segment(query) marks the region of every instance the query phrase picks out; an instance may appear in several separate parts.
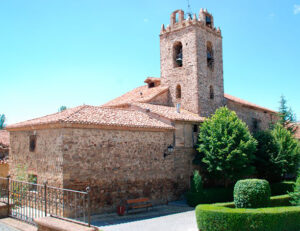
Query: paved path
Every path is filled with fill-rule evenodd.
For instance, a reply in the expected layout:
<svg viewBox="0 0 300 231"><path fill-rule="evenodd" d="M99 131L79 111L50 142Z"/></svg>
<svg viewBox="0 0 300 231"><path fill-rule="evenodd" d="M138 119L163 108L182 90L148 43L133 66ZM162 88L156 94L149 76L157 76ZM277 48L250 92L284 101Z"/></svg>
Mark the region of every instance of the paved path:
<svg viewBox="0 0 300 231"><path fill-rule="evenodd" d="M9 226L5 224L0 222L0 231L18 231L18 230Z"/></svg>
<svg viewBox="0 0 300 231"><path fill-rule="evenodd" d="M100 227L101 230L106 231L155 231L198 231L196 222L195 213L194 211L187 211L189 212L178 213L170 215L138 221L114 225Z"/></svg>

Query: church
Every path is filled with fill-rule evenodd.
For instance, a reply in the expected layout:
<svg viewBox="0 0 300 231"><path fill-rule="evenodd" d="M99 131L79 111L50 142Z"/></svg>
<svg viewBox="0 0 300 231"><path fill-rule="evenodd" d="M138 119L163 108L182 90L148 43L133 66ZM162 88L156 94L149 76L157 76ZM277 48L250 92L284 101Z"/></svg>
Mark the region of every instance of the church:
<svg viewBox="0 0 300 231"><path fill-rule="evenodd" d="M205 9L201 9L198 15L186 17L182 10L177 10L172 13L170 19L170 24L166 26L162 25L160 33L160 59L161 77L147 77L142 85L127 93L100 106L83 105L53 114L8 126L7 129L10 133L10 171L11 177L15 177L17 168L20 164L27 166L28 175L36 176L38 184L47 181L49 185L78 190L84 190L87 186L91 186L93 211L110 211L125 200L140 197L148 197L155 205L180 198L189 187L191 177L193 170L192 161L195 153L194 146L196 142L199 125L207 118L213 114L218 107L226 106L233 111L248 125L249 129L253 132L259 129L267 129L270 123L276 120L276 112L241 99L224 93L223 67L222 34L220 28L215 28L213 16Z"/></svg>

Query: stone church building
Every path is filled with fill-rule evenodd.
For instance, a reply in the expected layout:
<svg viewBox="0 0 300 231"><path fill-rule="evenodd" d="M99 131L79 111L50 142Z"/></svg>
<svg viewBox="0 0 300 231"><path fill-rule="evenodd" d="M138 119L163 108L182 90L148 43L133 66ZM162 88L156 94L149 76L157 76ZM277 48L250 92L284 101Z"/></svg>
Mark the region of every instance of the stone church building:
<svg viewBox="0 0 300 231"><path fill-rule="evenodd" d="M95 106L83 105L54 114L8 126L7 129L10 133L10 172L13 177L19 164L28 165L28 173L36 176L39 183L47 180L50 185L67 188L82 190L88 186L92 187L93 204L98 210L111 209L120 204L120 201L144 196L149 197L154 204L177 199L189 188L189 184L193 169L194 147L198 130L198 126L218 108L225 105L230 109L235 111L240 118L247 123L251 131L268 128L269 123L276 119L276 112L224 93L223 73L222 38L221 30L215 28L213 16L205 10L201 9L199 15L185 18L183 10L174 11L171 15L170 25L166 27L162 25L160 35L160 52L161 74L160 78L148 77L144 82L145 84L101 106Z"/></svg>

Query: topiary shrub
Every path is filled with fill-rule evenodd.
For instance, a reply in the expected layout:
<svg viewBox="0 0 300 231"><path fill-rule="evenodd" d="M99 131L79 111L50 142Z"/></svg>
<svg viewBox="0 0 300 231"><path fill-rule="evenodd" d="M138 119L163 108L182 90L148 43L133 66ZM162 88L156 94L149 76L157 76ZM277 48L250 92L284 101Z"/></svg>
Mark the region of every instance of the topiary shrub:
<svg viewBox="0 0 300 231"><path fill-rule="evenodd" d="M290 194L291 198L292 198L291 202L293 205L300 206L300 172L299 175L296 181L293 192L291 193Z"/></svg>
<svg viewBox="0 0 300 231"><path fill-rule="evenodd" d="M199 171L195 170L194 173L193 178L191 184L191 192L200 193L202 192L203 188L202 178L200 174L199 175Z"/></svg>
<svg viewBox="0 0 300 231"><path fill-rule="evenodd" d="M269 206L270 202L271 191L269 183L265 180L255 179L247 179L245 180L241 180L236 183L234 189L234 202L236 207L239 208L258 208L265 207Z"/></svg>
<svg viewBox="0 0 300 231"><path fill-rule="evenodd" d="M254 153L256 150L256 140L251 135L246 124L239 119L235 112L231 111L226 107L220 107L211 118L205 120L201 126L198 140L197 149L198 152L194 160L194 164L200 165L207 178L217 182L222 181L224 186L229 187L230 183L249 175L253 173L255 168L251 165L254 159Z"/></svg>

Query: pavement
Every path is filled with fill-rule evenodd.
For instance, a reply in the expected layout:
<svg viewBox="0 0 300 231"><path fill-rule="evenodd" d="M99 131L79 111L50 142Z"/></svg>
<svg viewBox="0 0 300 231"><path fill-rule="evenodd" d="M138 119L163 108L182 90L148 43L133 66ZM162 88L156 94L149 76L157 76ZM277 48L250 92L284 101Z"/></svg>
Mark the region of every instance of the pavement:
<svg viewBox="0 0 300 231"><path fill-rule="evenodd" d="M194 208L187 206L184 201L179 201L175 202L172 202L167 205L156 206L148 210L150 211L141 210L134 213L125 214L124 216L119 216L115 213L108 214L104 214L92 216L92 225L100 227L100 230L107 231L154 231L152 230L159 231L183 231L198 231L196 221Z"/></svg>
<svg viewBox="0 0 300 231"><path fill-rule="evenodd" d="M12 227L0 222L0 231L18 231L18 230Z"/></svg>

